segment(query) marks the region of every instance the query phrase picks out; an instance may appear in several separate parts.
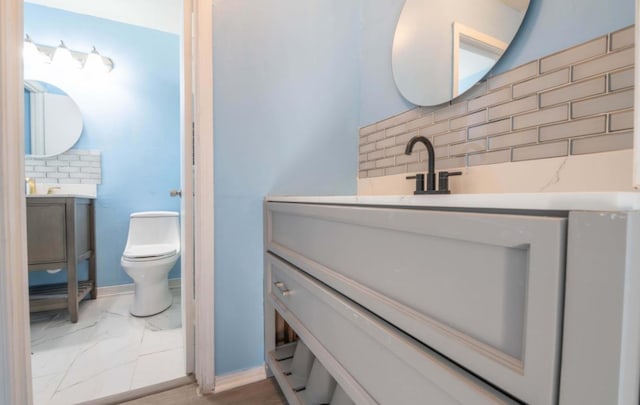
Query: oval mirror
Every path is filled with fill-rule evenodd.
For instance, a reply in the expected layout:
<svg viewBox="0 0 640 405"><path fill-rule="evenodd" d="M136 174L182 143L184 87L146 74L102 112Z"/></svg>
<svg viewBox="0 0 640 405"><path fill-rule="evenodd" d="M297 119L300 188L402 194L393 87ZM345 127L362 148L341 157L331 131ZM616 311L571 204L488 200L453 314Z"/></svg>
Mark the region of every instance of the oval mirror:
<svg viewBox="0 0 640 405"><path fill-rule="evenodd" d="M485 76L500 58L516 34L529 6L529 0L406 0L397 25L393 42L392 63L394 79L399 90L404 97L415 105L432 106L446 102L462 94Z"/></svg>
<svg viewBox="0 0 640 405"><path fill-rule="evenodd" d="M47 157L60 154L68 150L78 141L83 129L83 120L77 104L63 91L57 87L45 82L33 80L25 80L24 84L25 120L25 153L33 157Z"/></svg>

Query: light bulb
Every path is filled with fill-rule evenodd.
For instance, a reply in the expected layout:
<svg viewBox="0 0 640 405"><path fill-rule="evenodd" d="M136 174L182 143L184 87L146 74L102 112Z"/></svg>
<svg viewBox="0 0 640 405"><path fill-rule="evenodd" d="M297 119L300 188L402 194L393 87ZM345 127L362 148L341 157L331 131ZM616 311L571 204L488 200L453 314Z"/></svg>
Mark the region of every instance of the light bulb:
<svg viewBox="0 0 640 405"><path fill-rule="evenodd" d="M109 67L105 63L102 56L99 53L94 46L92 50L88 55L84 64L84 69L91 73L103 73L109 71Z"/></svg>
<svg viewBox="0 0 640 405"><path fill-rule="evenodd" d="M52 60L52 65L61 68L78 68L79 64L73 57L70 50L66 46L63 41L60 41L60 45L56 48Z"/></svg>
<svg viewBox="0 0 640 405"><path fill-rule="evenodd" d="M46 61L46 55L42 54L39 50L37 46L32 40L28 34L27 34L24 41L23 50L23 58L25 63L41 63Z"/></svg>

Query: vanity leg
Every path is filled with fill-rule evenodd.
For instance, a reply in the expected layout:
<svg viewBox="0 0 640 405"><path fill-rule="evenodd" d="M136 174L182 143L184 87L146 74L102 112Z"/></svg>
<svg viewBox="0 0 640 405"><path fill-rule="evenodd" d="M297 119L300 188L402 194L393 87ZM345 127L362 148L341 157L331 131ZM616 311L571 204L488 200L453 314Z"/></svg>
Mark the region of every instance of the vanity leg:
<svg viewBox="0 0 640 405"><path fill-rule="evenodd" d="M66 207L67 233L67 294L67 303L70 316L70 321L77 324L79 311L78 300L77 254L76 248L75 215L76 209L74 200L67 199Z"/></svg>
<svg viewBox="0 0 640 405"><path fill-rule="evenodd" d="M89 209L89 226L90 232L89 234L91 255L89 259L89 280L92 281L92 288L90 294L90 299L97 299L97 290L96 267L96 254L95 231L95 204L92 202L90 202Z"/></svg>
<svg viewBox="0 0 640 405"><path fill-rule="evenodd" d="M77 265L74 260L72 263L69 263L68 272L68 278L67 282L68 286L68 308L70 315L70 321L73 323L77 323L78 319L79 306L78 299L78 293L77 270Z"/></svg>

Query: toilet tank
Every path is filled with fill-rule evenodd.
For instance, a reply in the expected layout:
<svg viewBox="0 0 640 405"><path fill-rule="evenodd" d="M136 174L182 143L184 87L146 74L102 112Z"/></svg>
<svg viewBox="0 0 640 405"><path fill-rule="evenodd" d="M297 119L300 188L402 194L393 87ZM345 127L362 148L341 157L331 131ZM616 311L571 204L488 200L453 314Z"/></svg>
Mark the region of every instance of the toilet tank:
<svg viewBox="0 0 640 405"><path fill-rule="evenodd" d="M171 211L150 211L146 212L139 212L130 214L130 222L127 242L125 250L135 245L168 244L174 246L179 253L180 249L180 236L179 213Z"/></svg>

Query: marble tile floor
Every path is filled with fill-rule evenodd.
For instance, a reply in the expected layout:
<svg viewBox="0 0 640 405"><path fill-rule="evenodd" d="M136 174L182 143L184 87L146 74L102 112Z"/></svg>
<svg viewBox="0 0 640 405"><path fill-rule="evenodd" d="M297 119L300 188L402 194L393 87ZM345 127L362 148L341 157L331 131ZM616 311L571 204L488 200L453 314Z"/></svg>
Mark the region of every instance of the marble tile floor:
<svg viewBox="0 0 640 405"><path fill-rule="evenodd" d="M71 324L67 311L51 311L31 314L31 338L34 405L68 405L99 398L178 378L185 375L184 347L182 330L180 290L173 290L173 303L171 307L158 315L138 319L129 314L128 308L133 298L132 294L102 297L80 303L79 323Z"/></svg>

